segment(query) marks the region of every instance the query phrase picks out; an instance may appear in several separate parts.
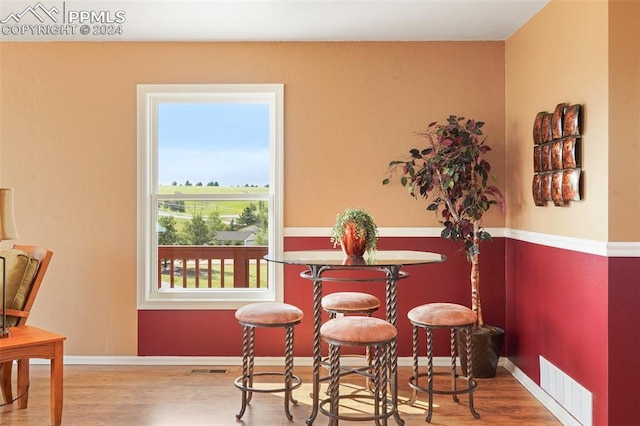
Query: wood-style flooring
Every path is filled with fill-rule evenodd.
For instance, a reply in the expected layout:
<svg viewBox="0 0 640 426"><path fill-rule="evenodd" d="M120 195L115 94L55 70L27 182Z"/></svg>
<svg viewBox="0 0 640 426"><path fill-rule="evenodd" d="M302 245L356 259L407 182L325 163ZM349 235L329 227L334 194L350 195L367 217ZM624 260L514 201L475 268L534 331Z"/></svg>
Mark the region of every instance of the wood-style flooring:
<svg viewBox="0 0 640 426"><path fill-rule="evenodd" d="M294 373L301 377L304 384L293 393L299 404L290 408L294 418L290 423L285 417L282 394L256 393L242 420L236 422L235 415L240 408L241 392L233 386L233 381L241 372L241 367L165 366L108 366L64 365L64 403L62 424L70 426L114 425L121 426L231 426L235 425L258 426L303 425L310 412L311 367L294 367ZM472 417L467 406L467 397L462 395L460 404L455 404L449 395L434 395L435 406L431 425L475 426L526 425L561 425L559 421L522 387L504 368L500 367L496 378L478 380L478 388L474 395L475 407L482 417L477 420ZM45 365L32 365L28 409L20 410L17 403L0 408L0 425L46 426L50 424L49 395L49 367ZM406 426L425 425L426 395L420 395L418 403L413 406L403 404L400 411ZM411 371L410 367L399 367L399 392L401 402L412 396L407 381ZM362 387L364 381L358 377L346 380L340 392L352 392ZM313 425L327 425L329 420L320 413ZM373 422L352 422L340 421L341 425L365 425ZM447 386L446 376L438 376L443 385ZM256 367L257 371L274 370L268 367ZM227 373L208 373L221 368ZM447 371L444 367L435 371ZM396 425L392 419L388 425Z"/></svg>

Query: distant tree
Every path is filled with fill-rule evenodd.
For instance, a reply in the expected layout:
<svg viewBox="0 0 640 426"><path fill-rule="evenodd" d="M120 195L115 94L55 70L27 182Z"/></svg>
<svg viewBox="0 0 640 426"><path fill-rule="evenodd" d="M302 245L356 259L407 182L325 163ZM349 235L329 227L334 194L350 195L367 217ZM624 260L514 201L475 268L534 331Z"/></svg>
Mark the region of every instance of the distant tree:
<svg viewBox="0 0 640 426"><path fill-rule="evenodd" d="M184 185L187 186L192 186L191 182L188 180L186 180Z"/></svg>
<svg viewBox="0 0 640 426"><path fill-rule="evenodd" d="M214 186L214 182L213 181L209 181L211 182L208 182L206 186L209 187Z"/></svg>
<svg viewBox="0 0 640 426"><path fill-rule="evenodd" d="M195 186L201 186L199 187L203 186L202 182L199 181Z"/></svg>
<svg viewBox="0 0 640 426"><path fill-rule="evenodd" d="M187 244L192 245L202 245L210 243L211 239L210 235L209 230L206 223L201 214L194 214L189 222L185 223L184 234Z"/></svg>
<svg viewBox="0 0 640 426"><path fill-rule="evenodd" d="M175 181L174 180L171 184L171 186L176 186L179 184Z"/></svg>
<svg viewBox="0 0 640 426"><path fill-rule="evenodd" d="M218 211L211 212L207 220L207 226L212 239L215 239L217 232L226 230L227 226L222 220Z"/></svg>
<svg viewBox="0 0 640 426"><path fill-rule="evenodd" d="M217 187L220 186L218 182L219 181L215 181L213 185L213 186Z"/></svg>
<svg viewBox="0 0 640 426"><path fill-rule="evenodd" d="M257 215L259 228L258 232L256 234L256 245L268 245L268 210L266 206L264 201L260 200L258 204L258 211Z"/></svg>
<svg viewBox="0 0 640 426"><path fill-rule="evenodd" d="M243 212L242 212L237 221L240 226L245 226L252 225L258 223L258 218L256 214L256 207L254 203L250 203L250 205L244 208Z"/></svg>
<svg viewBox="0 0 640 426"><path fill-rule="evenodd" d="M159 224L164 229L160 232L158 232L158 245L175 245L178 240L178 232L176 228L176 222L174 216L161 216L157 219Z"/></svg>

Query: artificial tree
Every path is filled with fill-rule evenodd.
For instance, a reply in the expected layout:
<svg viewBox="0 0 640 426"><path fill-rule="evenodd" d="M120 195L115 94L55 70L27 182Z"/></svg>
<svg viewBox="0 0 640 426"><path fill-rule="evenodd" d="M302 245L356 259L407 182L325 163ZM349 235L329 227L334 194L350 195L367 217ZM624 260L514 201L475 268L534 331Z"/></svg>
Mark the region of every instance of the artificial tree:
<svg viewBox="0 0 640 426"><path fill-rule="evenodd" d="M388 177L384 179L383 184L388 184L391 178L399 175L402 186L407 188L410 195L415 198L424 198L427 202L426 210L435 212L437 219L444 227L441 233L442 238L463 242L466 255L471 265L471 308L477 315L476 328L485 328L480 295L480 272L479 265L480 243L491 239L491 235L482 226L483 215L495 204L504 210L504 198L500 190L490 182L491 165L484 157L491 149L487 144L482 132L483 122L451 115L445 123L433 122L417 134L427 140L427 146L422 149L412 148L408 159L390 161L388 168Z"/></svg>

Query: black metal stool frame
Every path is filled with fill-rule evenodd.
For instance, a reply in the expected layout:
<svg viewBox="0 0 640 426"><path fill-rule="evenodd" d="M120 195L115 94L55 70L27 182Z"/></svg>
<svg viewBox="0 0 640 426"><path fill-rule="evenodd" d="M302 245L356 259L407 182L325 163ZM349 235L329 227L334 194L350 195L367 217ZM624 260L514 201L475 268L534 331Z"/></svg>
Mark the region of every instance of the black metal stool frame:
<svg viewBox="0 0 640 426"><path fill-rule="evenodd" d="M242 406L240 412L235 416L238 420L242 418L248 405L252 398L253 392L264 393L271 393L284 392L284 407L286 416L288 420L294 419L290 412L289 403L297 404L297 400L293 398L292 391L298 388L302 385L302 381L298 376L293 374L293 354L294 326L300 323L299 321L283 324L261 324L242 322L239 323L243 326L243 365L242 376L237 377L234 381L234 385L242 391ZM254 354L255 328L260 327L270 328L277 327L285 327L285 365L284 372L266 372L254 373ZM257 376L284 376L284 386L281 388L255 388L253 379Z"/></svg>
<svg viewBox="0 0 640 426"><path fill-rule="evenodd" d="M469 393L469 409L475 419L480 418L480 414L475 410L473 402L473 393L478 385L473 378L471 355L471 330L473 324L461 326L440 326L421 324L417 324L412 321L413 329L413 373L409 380L409 385L413 390L413 395L408 404L411 405L416 401L419 390L420 391L428 394L428 410L426 418L426 422L430 422L433 411L433 394L439 394L452 395L454 402L459 403L458 394ZM433 329L450 329L451 361L451 372L446 374L450 374L451 378L452 386L451 390L441 390L433 388L433 379L434 375L433 366L433 339L432 335ZM466 334L466 344L467 376L457 374L456 361L457 346L456 343L457 335L459 330L467 330ZM419 328L424 328L426 331L427 343L427 373L419 373L418 364L418 352L419 348L418 341ZM458 389L457 382L459 378L467 381L468 386L462 389ZM418 378L427 376L427 387L420 386L418 383Z"/></svg>

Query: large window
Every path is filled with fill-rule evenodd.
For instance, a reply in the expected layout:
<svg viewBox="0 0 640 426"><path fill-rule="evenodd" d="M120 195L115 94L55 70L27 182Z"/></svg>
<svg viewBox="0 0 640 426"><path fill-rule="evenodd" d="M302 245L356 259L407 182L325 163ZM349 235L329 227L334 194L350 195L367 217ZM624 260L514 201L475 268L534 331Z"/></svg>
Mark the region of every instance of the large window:
<svg viewBox="0 0 640 426"><path fill-rule="evenodd" d="M282 300L282 266L264 261L264 254L282 251L282 208L283 86L275 84L256 85L167 85L138 85L138 308L143 309L234 309L248 302Z"/></svg>

